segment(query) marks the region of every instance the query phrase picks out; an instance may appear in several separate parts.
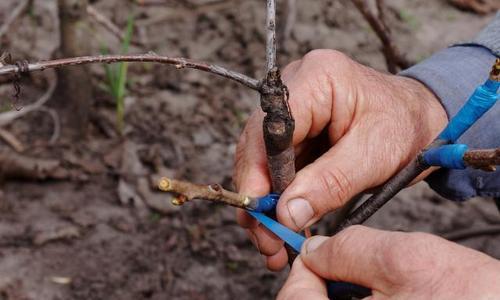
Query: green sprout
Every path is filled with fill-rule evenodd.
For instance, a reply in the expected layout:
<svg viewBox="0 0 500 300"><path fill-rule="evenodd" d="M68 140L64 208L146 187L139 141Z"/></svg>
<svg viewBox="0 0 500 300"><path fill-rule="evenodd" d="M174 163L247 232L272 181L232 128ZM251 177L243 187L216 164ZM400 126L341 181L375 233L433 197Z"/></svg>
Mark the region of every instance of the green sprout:
<svg viewBox="0 0 500 300"><path fill-rule="evenodd" d="M124 125L124 118L125 108L124 101L126 93L127 80L128 62L121 62L113 65L104 65L106 76L106 89L114 99L116 104L116 111L117 127L119 132L122 133ZM126 30L121 47L121 54L127 54L131 43L134 26L134 19L132 15L130 15L127 22ZM103 47L101 51L102 54L108 54L109 50Z"/></svg>

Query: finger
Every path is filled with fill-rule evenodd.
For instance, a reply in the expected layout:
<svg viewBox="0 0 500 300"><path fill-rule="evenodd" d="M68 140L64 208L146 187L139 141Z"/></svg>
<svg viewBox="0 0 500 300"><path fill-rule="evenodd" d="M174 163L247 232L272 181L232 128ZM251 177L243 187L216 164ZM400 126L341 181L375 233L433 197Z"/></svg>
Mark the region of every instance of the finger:
<svg viewBox="0 0 500 300"><path fill-rule="evenodd" d="M267 168L267 160L264 143L262 126L263 114L262 112L257 111L252 114L247 123L238 143L235 157L234 180L236 187L239 192L253 197L262 196L270 192L270 180Z"/></svg>
<svg viewBox="0 0 500 300"><path fill-rule="evenodd" d="M259 224L257 220L250 215L244 210L238 208L236 211L236 219L238 224L242 227L246 229L251 229L256 228Z"/></svg>
<svg viewBox="0 0 500 300"><path fill-rule="evenodd" d="M353 132L340 139L338 143L314 162L299 171L293 181L280 198L277 209L277 215L280 222L297 231L310 226L318 220L325 214L340 207L353 197L368 188L372 180L373 174L376 170L369 161L365 148L360 142L360 136Z"/></svg>
<svg viewBox="0 0 500 300"><path fill-rule="evenodd" d="M329 280L347 282L358 284L373 289L382 288L385 282L387 268L385 258L387 257L385 253L388 243L383 243L394 233L386 232L357 225L358 226L352 226L332 237L315 236L307 240L304 244L301 252L301 256L304 263L309 269L321 277Z"/></svg>
<svg viewBox="0 0 500 300"><path fill-rule="evenodd" d="M251 236L251 240L258 249L260 253L267 256L271 256L277 254L284 246L284 242L271 232L261 225L260 224L256 227L251 229L247 229L247 233Z"/></svg>
<svg viewBox="0 0 500 300"><path fill-rule="evenodd" d="M319 300L328 300L327 292L324 281L314 273L306 267L299 256L294 263L291 271L286 281L277 298L280 300L306 299Z"/></svg>
<svg viewBox="0 0 500 300"><path fill-rule="evenodd" d="M271 256L266 257L266 267L270 270L274 272L277 272L283 270L288 264L288 257L286 249L284 247L280 247L282 248L275 254Z"/></svg>

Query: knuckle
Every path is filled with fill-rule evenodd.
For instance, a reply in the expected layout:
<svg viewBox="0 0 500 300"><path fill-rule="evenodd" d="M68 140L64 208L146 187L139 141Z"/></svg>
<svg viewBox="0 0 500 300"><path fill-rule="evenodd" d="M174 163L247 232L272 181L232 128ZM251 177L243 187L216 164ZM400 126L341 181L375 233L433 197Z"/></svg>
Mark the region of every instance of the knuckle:
<svg viewBox="0 0 500 300"><path fill-rule="evenodd" d="M302 62L304 66L313 66L317 70L316 74L328 75L328 77L333 78L335 77L335 74L343 74L352 67L352 61L349 56L341 52L336 50L326 49L320 49L316 50L313 50L305 55Z"/></svg>
<svg viewBox="0 0 500 300"><path fill-rule="evenodd" d="M431 266L436 266L436 255L431 250L435 240L430 234L420 233L396 233L385 241L380 257L386 278L397 280L399 282L414 282L426 277L427 271Z"/></svg>
<svg viewBox="0 0 500 300"><path fill-rule="evenodd" d="M336 208L342 205L352 192L352 185L349 179L344 172L339 169L330 169L328 168L323 170L319 176L318 181L320 192L325 194L329 204L329 208Z"/></svg>
<svg viewBox="0 0 500 300"><path fill-rule="evenodd" d="M316 49L307 53L304 57L304 61L310 61L308 60L323 62L325 61L330 62L334 62L346 60L348 59L348 56L341 52L336 50L328 49Z"/></svg>

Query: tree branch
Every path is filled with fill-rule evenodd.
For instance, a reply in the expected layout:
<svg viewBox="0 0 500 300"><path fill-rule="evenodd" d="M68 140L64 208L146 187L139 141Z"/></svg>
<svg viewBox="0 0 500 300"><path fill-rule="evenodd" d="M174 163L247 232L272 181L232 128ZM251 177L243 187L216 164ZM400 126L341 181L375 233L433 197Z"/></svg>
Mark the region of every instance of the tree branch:
<svg viewBox="0 0 500 300"><path fill-rule="evenodd" d="M349 215L338 227L337 231L335 233L339 232L349 226L363 223L398 193L412 182L416 177L429 168L429 167L419 156L383 185L379 192L376 193L369 198ZM447 141L437 139L428 148L438 147L447 144Z"/></svg>
<svg viewBox="0 0 500 300"><path fill-rule="evenodd" d="M463 158L464 161L467 166L489 172L496 171L496 166L500 165L500 148L495 149L473 150L466 152Z"/></svg>
<svg viewBox="0 0 500 300"><path fill-rule="evenodd" d="M266 28L266 71L269 72L277 66L276 57L277 48L276 41L276 0L267 0Z"/></svg>
<svg viewBox="0 0 500 300"><path fill-rule="evenodd" d="M394 74L398 71L398 67L402 69L408 68L411 64L401 53L393 41L391 32L389 27L385 24L383 8L384 6L383 0L377 0L377 7L379 11L379 17L375 16L373 12L368 8L364 0L351 0L352 2L368 23L382 43L382 48L389 72Z"/></svg>
<svg viewBox="0 0 500 300"><path fill-rule="evenodd" d="M196 199L211 201L245 209L257 208L257 200L253 198L233 192L224 189L218 184L204 185L200 185L188 182L163 177L159 180L158 187L161 191L170 192L177 194L177 197L172 200L173 205L182 205L186 202Z"/></svg>
<svg viewBox="0 0 500 300"><path fill-rule="evenodd" d="M178 69L188 68L200 70L220 76L235 81L255 90L259 91L261 87L260 81L240 73L215 65L204 62L197 61L184 58L176 58L157 55L153 53L148 54L126 55L110 55L88 56L77 57L43 61L33 63L25 64L7 65L0 67L0 75L2 75L40 71L51 68L58 68L66 66L72 66L99 63L136 62L147 62L173 65Z"/></svg>
<svg viewBox="0 0 500 300"><path fill-rule="evenodd" d="M87 14L95 20L95 22L99 24L105 28L112 34L116 37L122 42L125 38L125 32L124 32L119 28L110 20L104 15L99 12L96 8L95 9L91 4L87 5L86 10ZM131 43L139 46L143 45L139 42L132 38Z"/></svg>

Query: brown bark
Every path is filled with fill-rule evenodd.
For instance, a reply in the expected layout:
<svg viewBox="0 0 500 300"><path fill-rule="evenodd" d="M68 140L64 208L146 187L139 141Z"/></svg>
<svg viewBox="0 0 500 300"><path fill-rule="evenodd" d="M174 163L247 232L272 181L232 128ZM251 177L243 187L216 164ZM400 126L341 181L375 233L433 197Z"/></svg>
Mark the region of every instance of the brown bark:
<svg viewBox="0 0 500 300"><path fill-rule="evenodd" d="M88 124L89 112L92 102L92 90L90 74L87 66L83 66L78 68L66 68L58 70L59 81L56 100L54 104L60 114L63 132L63 135L73 139L84 137ZM60 42L61 40L60 55L63 57L72 57L85 55L89 53L89 34L86 27L87 17L86 9L88 4L88 0L58 0L59 15L60 21Z"/></svg>

